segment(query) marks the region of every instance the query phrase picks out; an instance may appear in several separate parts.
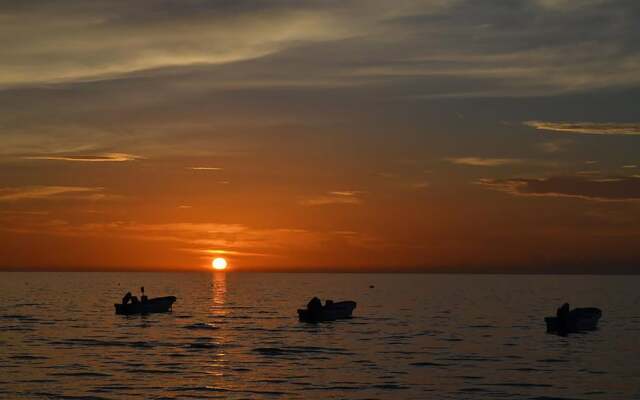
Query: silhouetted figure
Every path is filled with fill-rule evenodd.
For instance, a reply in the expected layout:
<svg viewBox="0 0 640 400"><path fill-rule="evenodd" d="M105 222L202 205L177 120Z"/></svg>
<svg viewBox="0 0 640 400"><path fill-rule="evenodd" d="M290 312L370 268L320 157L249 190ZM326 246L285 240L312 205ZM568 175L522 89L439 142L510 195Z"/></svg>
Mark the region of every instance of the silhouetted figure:
<svg viewBox="0 0 640 400"><path fill-rule="evenodd" d="M570 306L568 303L564 303L561 307L557 309L557 311L556 315L558 319L560 331L562 332L566 332L568 330L569 326L569 322Z"/></svg>
<svg viewBox="0 0 640 400"><path fill-rule="evenodd" d="M306 322L313 322L332 321L339 319L350 318L353 310L356 306L356 303L352 301L345 301L335 302L327 299L323 307L320 298L314 297L308 302L306 309L298 309L298 315L300 320Z"/></svg>
<svg viewBox="0 0 640 400"><path fill-rule="evenodd" d="M137 296L133 296L129 291L123 298L121 303L114 303L116 314L123 315L142 314L164 312L171 311L173 303L177 300L175 296L168 296L149 299L144 293L144 288L141 287L142 297L140 302Z"/></svg>
<svg viewBox="0 0 640 400"><path fill-rule="evenodd" d="M565 337L568 333L572 333L584 331L589 331L597 329L598 321L602 316L602 312L599 308L591 307L578 308L570 309L569 303L565 303L561 307L557 309L555 317L546 317L545 322L547 326L547 332L556 333Z"/></svg>
<svg viewBox="0 0 640 400"><path fill-rule="evenodd" d="M320 309L322 308L322 304L320 299L316 297L313 297L309 302L306 307L310 310L315 310Z"/></svg>
<svg viewBox="0 0 640 400"><path fill-rule="evenodd" d="M321 314L323 308L322 303L320 299L316 297L313 297L309 302L307 305L308 312L309 311L313 316L317 316Z"/></svg>
<svg viewBox="0 0 640 400"><path fill-rule="evenodd" d="M122 301L122 305L127 305L130 303L135 305L136 304L140 303L140 301L137 296L132 296L131 292L127 292L125 296L123 297ZM141 287L141 302L145 304L148 300L147 296L144 293L144 287Z"/></svg>
<svg viewBox="0 0 640 400"><path fill-rule="evenodd" d="M132 296L131 292L127 292L123 298L122 299L122 303L123 305L127 305L131 300Z"/></svg>

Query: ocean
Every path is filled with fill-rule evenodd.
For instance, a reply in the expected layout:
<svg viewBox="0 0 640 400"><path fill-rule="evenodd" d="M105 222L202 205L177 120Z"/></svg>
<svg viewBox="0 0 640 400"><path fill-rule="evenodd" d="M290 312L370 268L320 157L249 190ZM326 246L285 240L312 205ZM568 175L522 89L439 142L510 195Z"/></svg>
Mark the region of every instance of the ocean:
<svg viewBox="0 0 640 400"><path fill-rule="evenodd" d="M640 276L369 274L245 273L79 273L0 273L0 399L205 399L212 398L241 399L264 398L305 399L640 399ZM550 315L566 300L573 306L597 306L604 311L597 331L563 337L546 333L543 317ZM357 301L353 319L317 324L299 323L296 312L314 295L324 299ZM129 317L114 315L114 306L128 290L136 294L143 285L149 297L173 295L178 298L171 313Z"/></svg>

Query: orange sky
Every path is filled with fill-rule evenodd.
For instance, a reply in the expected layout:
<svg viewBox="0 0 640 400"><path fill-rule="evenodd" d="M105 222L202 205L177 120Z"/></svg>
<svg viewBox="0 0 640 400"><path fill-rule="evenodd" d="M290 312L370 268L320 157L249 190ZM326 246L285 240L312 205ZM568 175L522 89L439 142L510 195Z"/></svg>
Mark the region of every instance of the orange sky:
<svg viewBox="0 0 640 400"><path fill-rule="evenodd" d="M607 1L578 5L560 1L516 1L508 11L499 3L480 6L474 1L422 1L377 2L245 4L184 2L141 5L69 1L2 7L3 29L0 59L11 61L0 71L0 269L98 269L193 270L209 268L212 257L224 256L233 270L328 270L522 272L634 272L640 258L636 244L640 238L640 124L637 119L640 50L630 39L639 33L628 11L607 7ZM585 36L585 21L597 17L603 26Z"/></svg>

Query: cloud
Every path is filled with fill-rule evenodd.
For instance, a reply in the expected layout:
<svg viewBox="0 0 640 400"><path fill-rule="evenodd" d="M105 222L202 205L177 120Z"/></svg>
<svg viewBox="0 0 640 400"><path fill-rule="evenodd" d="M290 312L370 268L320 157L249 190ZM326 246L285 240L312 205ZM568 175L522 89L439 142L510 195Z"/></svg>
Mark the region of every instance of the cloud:
<svg viewBox="0 0 640 400"><path fill-rule="evenodd" d="M130 154L122 153L103 153L105 154L93 155L49 155L27 156L22 157L23 159L36 160L50 160L59 161L82 162L123 162L141 159L142 157Z"/></svg>
<svg viewBox="0 0 640 400"><path fill-rule="evenodd" d="M430 185L430 183L426 181L421 181L423 182L418 182L411 184L411 188L419 190L420 189L425 189L429 187Z"/></svg>
<svg viewBox="0 0 640 400"><path fill-rule="evenodd" d="M347 190L343 191L333 191L329 192L329 194L338 196L349 197L355 197L363 193L364 192L359 191Z"/></svg>
<svg viewBox="0 0 640 400"><path fill-rule="evenodd" d="M28 186L26 187L0 188L0 202L8 202L24 200L50 199L67 198L77 198L93 200L102 199L107 196L103 193L104 188L98 187L61 186Z"/></svg>
<svg viewBox="0 0 640 400"><path fill-rule="evenodd" d="M222 64L254 59L276 53L302 41L335 40L350 36L352 28L344 21L335 21L337 16L312 7L298 6L294 3L264 4L242 1L205 4L197 1L187 1L183 3L143 1L129 4L100 0L88 4L78 0L65 0L58 2L37 2L18 7L2 6L2 24L4 37L21 37L20 45L6 40L0 50L0 58L5 61L0 75L0 87L62 82L82 82L108 79L135 74L144 71L208 64Z"/></svg>
<svg viewBox="0 0 640 400"><path fill-rule="evenodd" d="M325 195L316 196L301 201L300 204L307 206L318 206L336 204L341 204L358 205L362 203L360 196L363 192L359 191L350 191L333 191L329 192Z"/></svg>
<svg viewBox="0 0 640 400"><path fill-rule="evenodd" d="M565 147L573 143L571 140L551 140L553 141L548 141L541 143L537 145L540 150L546 153L552 154L561 152L565 150Z"/></svg>
<svg viewBox="0 0 640 400"><path fill-rule="evenodd" d="M583 122L556 122L534 121L525 121L524 124L539 130L541 130L564 133L602 135L640 135L640 123L617 123L613 122L609 123Z"/></svg>
<svg viewBox="0 0 640 400"><path fill-rule="evenodd" d="M329 231L313 231L295 228L254 228L243 224L202 222L198 223L186 222L164 223L141 223L133 221L115 221L103 223L80 223L57 219L47 220L39 216L10 216L3 219L0 213L0 230L26 234L42 234L81 238L96 237L171 243L175 245L174 250L193 252L203 254L224 254L232 256L254 256L289 257L293 248L297 251L320 250L329 242L340 241L348 246L365 247L379 245L379 241L370 236L353 232L348 233Z"/></svg>
<svg viewBox="0 0 640 400"><path fill-rule="evenodd" d="M446 160L454 164L459 165L474 166L491 167L520 164L524 163L524 160L520 159L508 158L490 158L468 157L460 157L456 158L447 158Z"/></svg>
<svg viewBox="0 0 640 400"><path fill-rule="evenodd" d="M250 257L275 257L274 254L263 253L259 253L246 251L242 251L223 249L192 249L186 248L180 250L207 255L231 256Z"/></svg>
<svg viewBox="0 0 640 400"><path fill-rule="evenodd" d="M223 169L220 167L206 167L202 166L200 167L190 167L187 169L198 171L219 171Z"/></svg>
<svg viewBox="0 0 640 400"><path fill-rule="evenodd" d="M487 188L500 191L514 195L527 196L567 197L598 201L640 201L640 177L621 177L603 178L569 177L554 177L534 179L519 178L515 179L482 179L477 183Z"/></svg>
<svg viewBox="0 0 640 400"><path fill-rule="evenodd" d="M242 0L220 2L184 1L155 2L142 0L135 2L60 0L3 5L1 11L4 36L22 38L19 42L8 40L0 48L0 58L4 61L0 77L0 87L42 86L54 83L74 84L119 78L136 79L194 73L203 74L192 81L182 80L179 85L194 90L222 89L317 88L363 86L405 88L399 95L413 98L436 97L548 95L614 87L635 87L639 82L640 55L636 43L638 11L633 1L593 0L574 2L562 0L512 0L507 7L501 0L369 1L356 0L313 2L286 1L262 2ZM595 20L599 29L592 29Z"/></svg>
<svg viewBox="0 0 640 400"><path fill-rule="evenodd" d="M598 170L581 170L576 172L577 175L588 176L596 176L601 175L602 171Z"/></svg>

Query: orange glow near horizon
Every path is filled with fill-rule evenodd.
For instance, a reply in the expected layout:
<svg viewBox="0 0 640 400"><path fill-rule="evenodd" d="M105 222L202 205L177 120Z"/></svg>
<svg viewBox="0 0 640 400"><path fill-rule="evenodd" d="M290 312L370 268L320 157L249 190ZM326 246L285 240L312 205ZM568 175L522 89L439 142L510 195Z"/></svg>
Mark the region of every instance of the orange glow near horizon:
<svg viewBox="0 0 640 400"><path fill-rule="evenodd" d="M17 7L0 6L0 37L20 37L20 43L0 47L0 79L0 271L189 271L207 275L248 272L640 273L640 118L637 111L640 75L631 72L640 52L631 46L616 50L616 61L604 62L596 49L609 49L609 36L599 36L567 57L566 47L582 29L577 23L599 14L603 32L615 32L620 42L637 38L636 24L616 18L619 9L633 13L632 1L611 9L600 0L578 7L561 0L527 0L532 6L511 8L471 1L412 1L399 12L393 2L340 3L336 2L247 2L199 2L180 8L172 2L150 2L144 14L136 2L106 2L100 6L77 7L77 2L44 0ZM492 19L511 13L528 21L544 20L549 25L527 24L509 30ZM468 26L482 26L481 41L457 40L468 35Z"/></svg>
<svg viewBox="0 0 640 400"><path fill-rule="evenodd" d="M212 265L213 269L220 271L226 270L228 265L227 261L223 258L220 257L216 258L212 261Z"/></svg>

